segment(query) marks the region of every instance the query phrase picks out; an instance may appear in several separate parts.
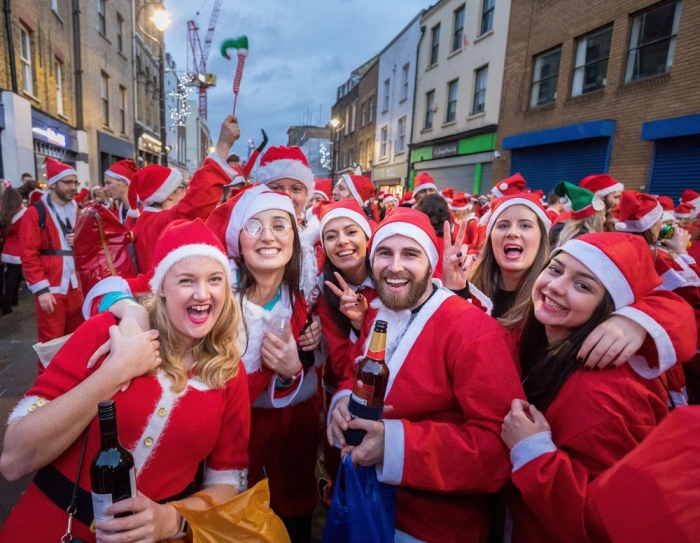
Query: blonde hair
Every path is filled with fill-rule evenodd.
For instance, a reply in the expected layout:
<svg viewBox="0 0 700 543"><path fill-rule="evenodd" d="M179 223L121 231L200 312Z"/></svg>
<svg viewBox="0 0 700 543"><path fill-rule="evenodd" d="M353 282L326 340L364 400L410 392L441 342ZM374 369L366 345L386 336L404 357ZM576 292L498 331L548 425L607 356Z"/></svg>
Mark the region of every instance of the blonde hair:
<svg viewBox="0 0 700 543"><path fill-rule="evenodd" d="M569 240L581 234L599 232L603 232L606 218L605 210L601 210L592 215L582 219L572 219L568 220L560 232L555 244L555 248L560 247Z"/></svg>
<svg viewBox="0 0 700 543"><path fill-rule="evenodd" d="M240 313L233 296L227 273L225 273L225 296L222 311L212 329L205 337L195 340L192 350L195 362L192 373L211 388L223 388L228 380L236 375L240 358L237 341ZM173 326L165 304L165 298L154 294L149 294L142 301L142 305L148 310L151 326L159 332L161 365L157 368L173 380L172 390L180 393L186 388L189 375L183 362L185 354L180 335Z"/></svg>

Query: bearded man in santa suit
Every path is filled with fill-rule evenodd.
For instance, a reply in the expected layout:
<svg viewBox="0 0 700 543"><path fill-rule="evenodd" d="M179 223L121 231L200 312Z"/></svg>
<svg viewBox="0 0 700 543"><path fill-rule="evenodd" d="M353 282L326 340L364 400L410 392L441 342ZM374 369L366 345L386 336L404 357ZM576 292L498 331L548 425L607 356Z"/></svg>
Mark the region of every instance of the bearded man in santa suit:
<svg viewBox="0 0 700 543"><path fill-rule="evenodd" d="M500 418L508 412L511 400L524 395L512 356L506 346L503 327L468 302L430 279L438 258L436 236L427 216L418 211L406 208L397 208L389 213L369 241L372 278L379 299L372 303L378 312L368 312L360 338L355 345L365 349L376 319L387 321L386 362L391 372L385 399L387 409L382 422L351 418L347 407L353 383L345 380L334 397L330 408L328 438L360 465L375 466L379 481L397 486L396 502L396 542L483 542L489 538L488 494L498 491L509 479L510 461L500 438ZM351 448L344 440L342 432L348 428L364 429L367 433L360 445Z"/></svg>

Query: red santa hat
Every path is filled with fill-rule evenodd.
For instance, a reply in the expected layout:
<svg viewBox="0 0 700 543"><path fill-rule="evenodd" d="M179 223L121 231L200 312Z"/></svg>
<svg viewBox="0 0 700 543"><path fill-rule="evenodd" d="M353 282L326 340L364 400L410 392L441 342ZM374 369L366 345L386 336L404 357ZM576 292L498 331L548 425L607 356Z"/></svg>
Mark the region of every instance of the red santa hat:
<svg viewBox="0 0 700 543"><path fill-rule="evenodd" d="M408 204L412 205L415 203L414 194L412 191L407 191L399 201L399 205Z"/></svg>
<svg viewBox="0 0 700 543"><path fill-rule="evenodd" d="M448 206L450 210L457 211L464 211L469 209L470 201L469 196L464 194L463 192L457 192L451 200Z"/></svg>
<svg viewBox="0 0 700 543"><path fill-rule="evenodd" d="M74 175L77 176L76 170L71 166L49 157L46 157L43 162L47 176L47 185L50 186L54 184L58 181L68 176Z"/></svg>
<svg viewBox="0 0 700 543"><path fill-rule="evenodd" d="M681 203L688 204L692 206L697 209L700 209L700 195L698 192L688 189L682 193L681 199Z"/></svg>
<svg viewBox="0 0 700 543"><path fill-rule="evenodd" d="M352 195L361 207L374 193L375 187L369 178L363 176L343 174L342 178Z"/></svg>
<svg viewBox="0 0 700 543"><path fill-rule="evenodd" d="M235 173L235 175L232 179L231 182L225 185L227 187L237 187L245 185L247 182L245 174L243 170L240 166L233 164L228 164Z"/></svg>
<svg viewBox="0 0 700 543"><path fill-rule="evenodd" d="M161 203L167 199L175 190L183 184L183 179L179 170L159 165L149 165L137 172L132 178L128 191L128 197L130 213L137 212L139 199L145 205L149 205L153 203Z"/></svg>
<svg viewBox="0 0 700 543"><path fill-rule="evenodd" d="M422 172L415 176L414 182L413 193L414 196L419 192L423 190L432 189L438 192L438 189L433 179L427 172Z"/></svg>
<svg viewBox="0 0 700 543"><path fill-rule="evenodd" d="M448 203L449 204L455 196L455 193L453 188L449 187L443 189L439 192L440 194Z"/></svg>
<svg viewBox="0 0 700 543"><path fill-rule="evenodd" d="M154 294L158 294L167 273L172 266L183 259L194 256L202 256L210 258L216 261L222 266L223 270L231 279L228 259L223 246L214 234L201 219L197 218L193 221L177 220L167 225L160 235L155 246L153 258L153 273L150 283L151 289Z"/></svg>
<svg viewBox="0 0 700 543"><path fill-rule="evenodd" d="M674 211L674 205L673 201L670 197L661 195L657 197L658 202L661 204L663 210L666 211Z"/></svg>
<svg viewBox="0 0 700 543"><path fill-rule="evenodd" d="M396 235L407 237L417 242L425 252L431 265L431 269L435 270L439 258L437 246L438 242L433 228L427 215L419 211L409 208L394 207L389 209L384 219L379 225L372 236L369 243L371 261L373 260L375 249L383 240Z"/></svg>
<svg viewBox="0 0 700 543"><path fill-rule="evenodd" d="M515 174L502 180L492 187L491 191L495 196L500 198L511 195L523 193L527 183L520 173L515 173Z"/></svg>
<svg viewBox="0 0 700 543"><path fill-rule="evenodd" d="M688 219L692 218L692 215L694 210L693 206L689 204L684 203L678 205L675 209L672 216L679 220L684 219Z"/></svg>
<svg viewBox="0 0 700 543"><path fill-rule="evenodd" d="M31 205L41 200L42 196L44 195L44 191L43 191L39 189L35 189L30 192L28 199L28 204Z"/></svg>
<svg viewBox="0 0 700 543"><path fill-rule="evenodd" d="M611 193L624 190L624 185L616 180L611 176L607 174L595 174L585 177L580 181L578 186L586 189L595 194L600 198L603 198Z"/></svg>
<svg viewBox="0 0 700 543"><path fill-rule="evenodd" d="M305 185L310 195L314 188L314 176L309 166L307 158L299 147L271 146L262 156L258 168L255 175L255 181L266 184L285 178L293 179L299 181Z"/></svg>
<svg viewBox="0 0 700 543"><path fill-rule="evenodd" d="M83 202L87 197L90 193L90 192L87 188L83 188L79 193L75 195L74 200L79 204Z"/></svg>
<svg viewBox="0 0 700 543"><path fill-rule="evenodd" d="M563 251L574 257L590 269L607 290L614 302L616 311L640 301L663 282L654 269L654 265L648 245L642 237L630 234L605 232L585 234L569 241L552 252L552 257Z"/></svg>
<svg viewBox="0 0 700 543"><path fill-rule="evenodd" d="M321 242L324 246L324 241L323 234L325 229L332 220L343 217L352 220L361 228L368 238L372 236L372 229L363 211L354 199L347 198L336 202L321 203L320 207L320 224Z"/></svg>
<svg viewBox="0 0 700 543"><path fill-rule="evenodd" d="M378 203L379 202L383 202L384 198L386 197L387 193L383 191L380 191L377 196Z"/></svg>
<svg viewBox="0 0 700 543"><path fill-rule="evenodd" d="M623 190L619 206L619 221L615 226L617 230L621 230L627 232L643 232L647 230L662 218L663 210L660 204L653 196L635 191L629 190Z"/></svg>
<svg viewBox="0 0 700 543"><path fill-rule="evenodd" d="M491 205L491 211L487 225L486 236L488 237L492 229L501 213L510 207L517 205L523 205L533 211L542 222L544 224L546 232L548 233L551 225L551 222L538 197L531 193L521 193L500 198L493 201Z"/></svg>
<svg viewBox="0 0 700 543"><path fill-rule="evenodd" d="M128 185L130 184L133 177L137 172L138 169L133 160L126 159L115 162L109 169L105 171L104 175L112 177L124 181Z"/></svg>
<svg viewBox="0 0 700 543"><path fill-rule="evenodd" d="M225 203L215 208L207 220L207 224L226 248L226 252L229 258L236 260L240 259L239 244L240 233L246 222L258 213L274 209L289 213L293 226L296 217L292 200L287 194L270 191L265 185L257 184L244 187L236 196Z"/></svg>
<svg viewBox="0 0 700 543"><path fill-rule="evenodd" d="M390 202L394 203L394 205L398 205L399 201L397 197L390 193L386 193L383 199L383 202L385 206Z"/></svg>
<svg viewBox="0 0 700 543"><path fill-rule="evenodd" d="M332 179L315 179L313 193L318 194L323 197L324 200L331 200L332 186Z"/></svg>

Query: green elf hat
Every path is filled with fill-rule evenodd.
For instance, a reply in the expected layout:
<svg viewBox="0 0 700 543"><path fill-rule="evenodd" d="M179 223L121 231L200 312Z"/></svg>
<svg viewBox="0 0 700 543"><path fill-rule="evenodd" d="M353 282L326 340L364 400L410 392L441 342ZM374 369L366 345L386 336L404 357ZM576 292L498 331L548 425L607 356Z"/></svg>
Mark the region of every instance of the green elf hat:
<svg viewBox="0 0 700 543"><path fill-rule="evenodd" d="M565 181L562 181L555 186L554 190L557 195L561 197L567 196L571 203L571 213L572 219L578 220L591 216L605 208L605 204L601 198L597 196L592 192L588 190Z"/></svg>

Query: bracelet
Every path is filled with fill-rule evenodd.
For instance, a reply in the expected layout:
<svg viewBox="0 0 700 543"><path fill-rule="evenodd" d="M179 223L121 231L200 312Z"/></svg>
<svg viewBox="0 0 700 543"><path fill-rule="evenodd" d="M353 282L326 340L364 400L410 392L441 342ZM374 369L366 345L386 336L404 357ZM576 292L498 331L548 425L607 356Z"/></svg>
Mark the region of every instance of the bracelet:
<svg viewBox="0 0 700 543"><path fill-rule="evenodd" d="M178 512L180 516L180 522L178 528L178 532L170 539L176 539L184 537L186 535L189 528L189 524L185 517Z"/></svg>
<svg viewBox="0 0 700 543"><path fill-rule="evenodd" d="M282 378L284 377L278 375L277 379L277 383L282 387L287 387L291 385L294 381L300 377L303 371L303 365L300 369L296 374L289 378Z"/></svg>

